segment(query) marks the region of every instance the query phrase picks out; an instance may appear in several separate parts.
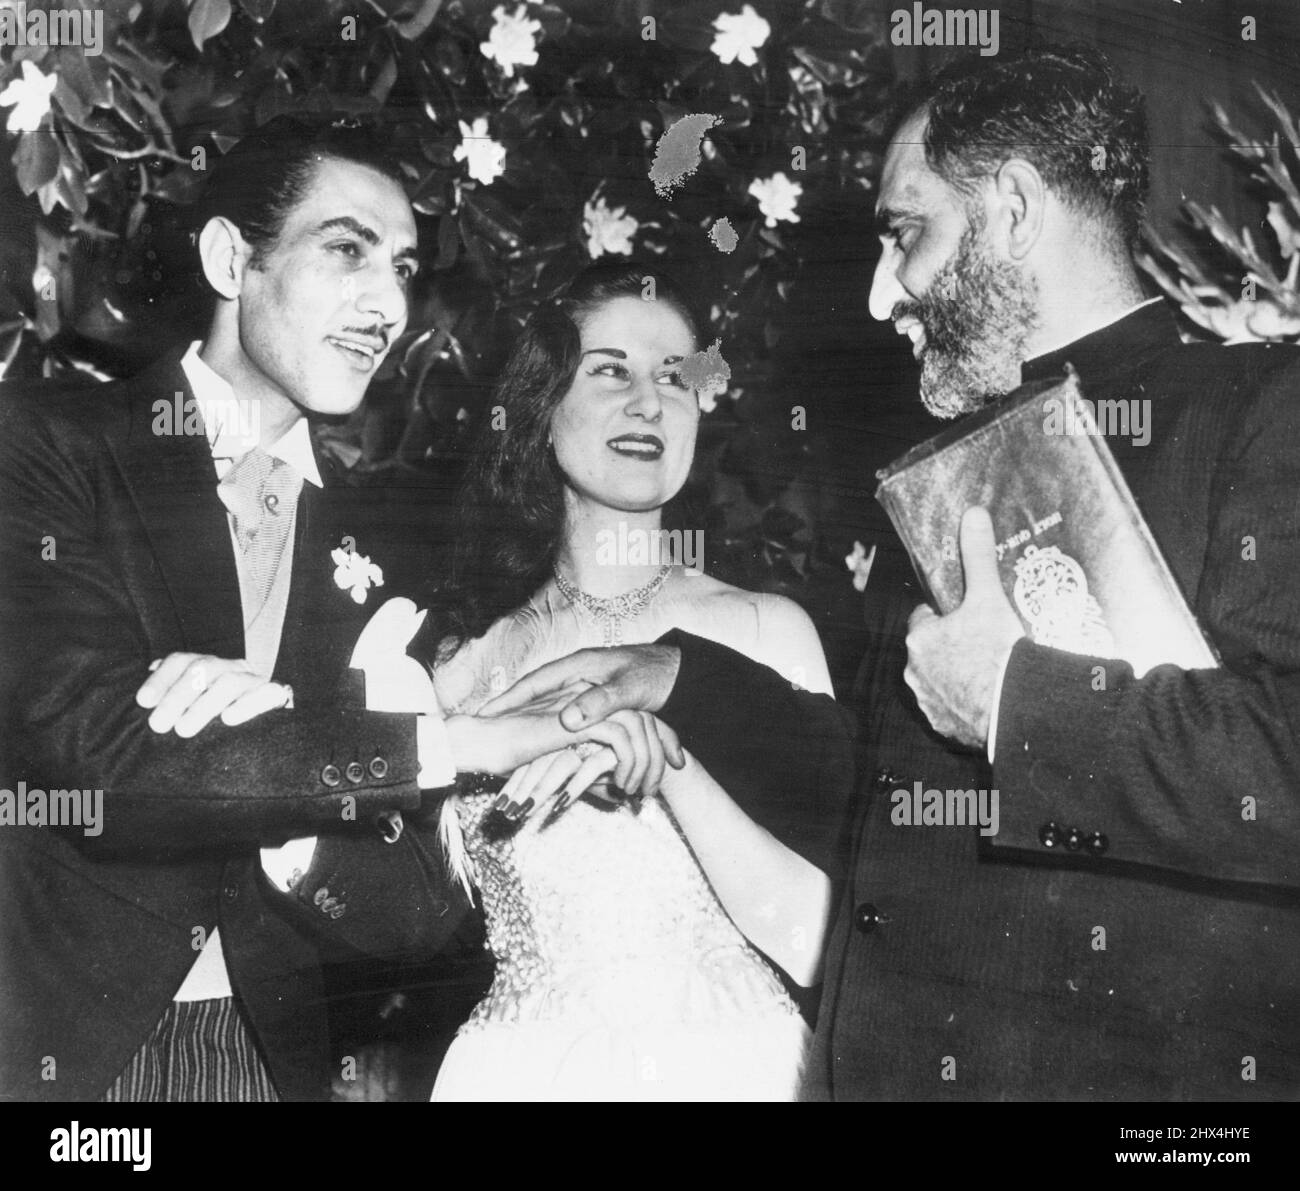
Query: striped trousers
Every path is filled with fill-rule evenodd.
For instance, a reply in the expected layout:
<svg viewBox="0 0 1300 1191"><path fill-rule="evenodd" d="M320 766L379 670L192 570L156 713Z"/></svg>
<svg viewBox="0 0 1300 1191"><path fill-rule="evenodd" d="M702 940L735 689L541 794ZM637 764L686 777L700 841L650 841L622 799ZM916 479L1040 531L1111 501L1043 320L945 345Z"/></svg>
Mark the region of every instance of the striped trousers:
<svg viewBox="0 0 1300 1191"><path fill-rule="evenodd" d="M101 1099L105 1102L274 1102L280 1100L250 1029L245 1025L233 997L171 1003L149 1036Z"/></svg>

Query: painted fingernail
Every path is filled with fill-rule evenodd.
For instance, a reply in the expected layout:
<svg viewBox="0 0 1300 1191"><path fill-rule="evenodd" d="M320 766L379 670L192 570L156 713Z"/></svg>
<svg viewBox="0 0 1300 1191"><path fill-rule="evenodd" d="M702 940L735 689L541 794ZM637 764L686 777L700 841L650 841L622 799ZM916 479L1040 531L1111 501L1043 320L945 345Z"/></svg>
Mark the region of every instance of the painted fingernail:
<svg viewBox="0 0 1300 1191"><path fill-rule="evenodd" d="M535 807L535 801L532 797L528 797L525 801L518 809L518 817L524 817Z"/></svg>
<svg viewBox="0 0 1300 1191"><path fill-rule="evenodd" d="M570 794L566 792L561 794L556 800L552 814L558 814L568 805L571 800Z"/></svg>
<svg viewBox="0 0 1300 1191"><path fill-rule="evenodd" d="M510 802L509 796L502 794L497 799L493 805L493 809L498 812L503 812Z"/></svg>

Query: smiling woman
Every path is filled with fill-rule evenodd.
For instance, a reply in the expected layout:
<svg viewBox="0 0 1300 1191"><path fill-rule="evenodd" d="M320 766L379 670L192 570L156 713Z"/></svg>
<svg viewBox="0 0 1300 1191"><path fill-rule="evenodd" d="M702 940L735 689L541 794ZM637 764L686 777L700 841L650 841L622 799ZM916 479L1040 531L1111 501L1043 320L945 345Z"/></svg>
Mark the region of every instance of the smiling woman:
<svg viewBox="0 0 1300 1191"><path fill-rule="evenodd" d="M443 804L441 821L450 867L481 892L496 970L494 984L454 1042L438 1078L434 1099L777 1100L794 1098L807 1031L774 968L805 987L817 979L831 886L824 872L763 829L689 753L680 770L665 766L668 729L646 711L622 711L644 722L647 755L625 770L608 748L581 746L540 757L504 781L473 777ZM806 616L786 599L740 591L651 550L609 550L609 544L658 539L690 471L699 419L698 395L678 371L704 336L687 296L662 272L634 263L585 270L557 303L533 317L516 343L496 393L498 411L476 458L461 507L467 520L449 599L444 601L434 679L439 705L454 720L473 719L490 696L540 665L596 645L651 642L673 628L706 637L776 669L803 687L829 693L830 684L817 636Z"/></svg>
<svg viewBox="0 0 1300 1191"><path fill-rule="evenodd" d="M655 529L683 528L688 500L682 493L692 462L699 413L696 393L683 385L677 366L702 342L704 323L691 298L670 275L648 264L633 262L589 267L569 287L562 298L541 308L528 322L510 354L492 400L496 415L483 427L461 495L459 522L470 529L457 537L451 579L434 592L432 620L444 635L444 653L483 633L498 618L520 607L549 578L557 562L567 520L583 518L603 500L633 519L648 515ZM614 584L629 576L608 576ZM595 527L583 536L594 541Z"/></svg>

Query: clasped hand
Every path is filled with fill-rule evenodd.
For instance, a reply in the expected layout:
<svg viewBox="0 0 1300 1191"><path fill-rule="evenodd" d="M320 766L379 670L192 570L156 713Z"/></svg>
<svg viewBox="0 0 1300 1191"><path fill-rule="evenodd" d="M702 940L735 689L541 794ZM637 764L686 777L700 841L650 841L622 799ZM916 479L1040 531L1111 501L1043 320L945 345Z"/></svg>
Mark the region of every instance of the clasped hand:
<svg viewBox="0 0 1300 1191"><path fill-rule="evenodd" d="M502 810L519 819L555 795L558 809L586 789L606 787L617 796L657 794L666 766L681 768L685 757L675 733L650 712L666 701L678 663L677 651L665 646L641 646L618 650L587 650L538 669L472 716L454 715L446 720L452 755L459 771L509 774ZM232 726L285 706L292 692L258 674L247 660L175 652L151 664L151 674L136 693L137 703L150 710L149 727L156 732L191 738L216 719ZM400 658L393 660L385 648L366 661L367 703L373 709L437 713L426 671L404 653L404 638ZM405 637L410 624L418 625L399 601L390 601L372 623ZM428 695L418 697L420 677Z"/></svg>

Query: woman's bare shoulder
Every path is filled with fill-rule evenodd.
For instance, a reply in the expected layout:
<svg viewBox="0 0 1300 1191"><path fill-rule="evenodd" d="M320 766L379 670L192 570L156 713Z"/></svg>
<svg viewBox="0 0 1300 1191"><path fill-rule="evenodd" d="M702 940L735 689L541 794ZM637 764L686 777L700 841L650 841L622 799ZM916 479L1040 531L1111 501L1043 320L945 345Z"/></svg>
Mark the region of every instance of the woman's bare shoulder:
<svg viewBox="0 0 1300 1191"><path fill-rule="evenodd" d="M746 590L706 575L685 579L688 584L699 584L690 600L691 615L681 628L727 646L780 673L802 688L829 692L830 686L820 639L811 618L795 601L779 594Z"/></svg>

